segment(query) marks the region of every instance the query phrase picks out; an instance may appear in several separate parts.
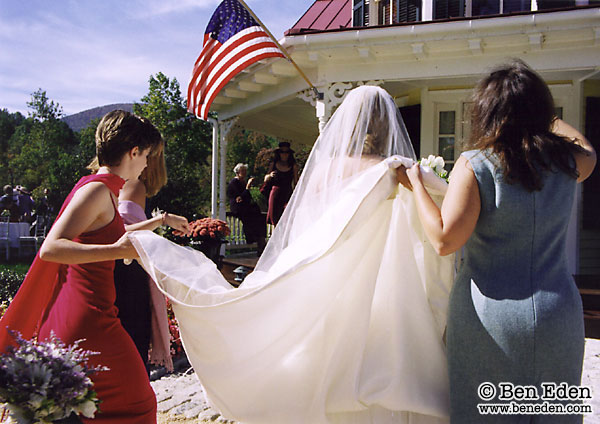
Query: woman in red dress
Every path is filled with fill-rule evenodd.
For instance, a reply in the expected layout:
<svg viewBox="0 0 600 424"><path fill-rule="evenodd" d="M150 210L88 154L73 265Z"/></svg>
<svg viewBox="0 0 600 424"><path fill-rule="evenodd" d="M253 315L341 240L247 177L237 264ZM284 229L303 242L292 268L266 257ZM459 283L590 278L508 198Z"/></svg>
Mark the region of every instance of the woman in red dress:
<svg viewBox="0 0 600 424"><path fill-rule="evenodd" d="M83 422L106 423L148 424L156 422L156 400L145 369L134 343L122 326L117 315L113 274L115 259L137 257L135 251L125 234L124 224L117 210L117 196L125 180L137 178L146 166L147 156L163 143L161 135L149 121L124 111L113 111L102 117L96 132L96 147L100 168L97 174L84 177L78 182L66 200L59 216L49 233L22 286L0 324L0 349L4 350L11 341L5 329L19 330L26 339L33 336L37 328L39 340L43 340L53 332L67 345L84 338L81 348L100 353L90 358L90 364L106 366L110 370L93 374L94 388L102 402L95 419ZM161 216L137 224L133 229L152 229L161 224ZM188 231L186 223L182 231Z"/></svg>
<svg viewBox="0 0 600 424"><path fill-rule="evenodd" d="M298 181L298 166L294 157L289 142L280 142L279 147L275 150L273 160L270 167L269 172L265 177L264 183L261 192L269 199L267 217L267 222L273 225L277 225L289 200L290 200L294 187Z"/></svg>

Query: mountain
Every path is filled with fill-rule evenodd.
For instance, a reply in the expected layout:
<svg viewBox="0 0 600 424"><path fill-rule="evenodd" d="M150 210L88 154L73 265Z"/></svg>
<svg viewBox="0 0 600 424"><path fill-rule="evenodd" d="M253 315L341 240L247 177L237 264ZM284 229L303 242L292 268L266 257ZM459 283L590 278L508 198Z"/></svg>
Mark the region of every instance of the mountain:
<svg viewBox="0 0 600 424"><path fill-rule="evenodd" d="M118 104L114 104L96 107L71 115L61 118L74 132L78 132L88 126L92 120L100 118L110 111L118 109L124 110L130 112L133 110L133 103L120 103Z"/></svg>

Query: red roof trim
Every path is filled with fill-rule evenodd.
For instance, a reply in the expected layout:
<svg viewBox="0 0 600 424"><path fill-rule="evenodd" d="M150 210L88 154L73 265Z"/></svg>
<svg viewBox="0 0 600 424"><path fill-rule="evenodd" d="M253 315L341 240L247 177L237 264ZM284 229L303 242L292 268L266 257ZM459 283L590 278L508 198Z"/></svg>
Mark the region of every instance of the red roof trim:
<svg viewBox="0 0 600 424"><path fill-rule="evenodd" d="M517 16L541 14L551 13L584 9L600 9L599 5L585 5L566 8L561 8L536 11L526 11L507 14L490 15L471 17L464 17L443 19L428 21L424 21L400 23L373 26L353 27L322 29L298 28L293 27L284 33L285 36L292 36L306 34L328 33L333 32L340 32L356 30L363 30L389 28L395 27L414 26L450 22L487 19L494 18L507 18ZM320 2L325 0L316 0Z"/></svg>

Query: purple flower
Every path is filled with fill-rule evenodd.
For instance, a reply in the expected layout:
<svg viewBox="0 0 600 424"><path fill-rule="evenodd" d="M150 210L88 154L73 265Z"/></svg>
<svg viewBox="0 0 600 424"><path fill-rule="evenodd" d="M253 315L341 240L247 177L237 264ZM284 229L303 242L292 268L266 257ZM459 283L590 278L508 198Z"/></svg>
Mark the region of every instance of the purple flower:
<svg viewBox="0 0 600 424"><path fill-rule="evenodd" d="M92 419L100 402L93 390L93 383L89 376L96 372L106 370L106 367L88 367L88 357L98 353L79 349L80 340L67 347L52 332L48 340L40 342L23 339L19 333L11 332L19 347L10 346L6 353L0 356L0 403L6 403L13 418L32 422L51 422L68 416L72 413L81 414Z"/></svg>

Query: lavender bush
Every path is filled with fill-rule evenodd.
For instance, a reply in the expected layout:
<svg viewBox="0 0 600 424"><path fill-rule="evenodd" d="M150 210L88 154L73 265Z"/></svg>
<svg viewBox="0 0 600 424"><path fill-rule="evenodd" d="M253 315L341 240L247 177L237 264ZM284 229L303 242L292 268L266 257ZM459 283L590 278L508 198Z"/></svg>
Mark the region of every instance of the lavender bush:
<svg viewBox="0 0 600 424"><path fill-rule="evenodd" d="M36 342L23 339L19 333L12 333L19 347L10 346L0 358L0 403L5 403L12 418L21 424L51 423L68 417L72 414L93 418L100 402L92 388L93 384L89 376L96 372L108 369L105 367L88 367L88 356L98 353L79 349L80 340L67 347L52 333L49 340L42 342Z"/></svg>

